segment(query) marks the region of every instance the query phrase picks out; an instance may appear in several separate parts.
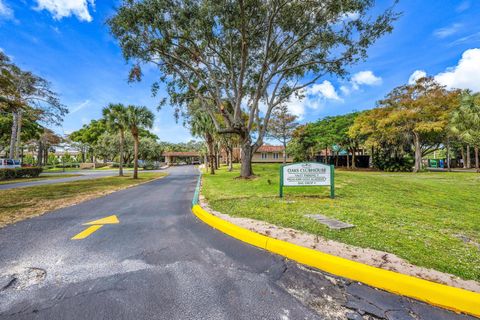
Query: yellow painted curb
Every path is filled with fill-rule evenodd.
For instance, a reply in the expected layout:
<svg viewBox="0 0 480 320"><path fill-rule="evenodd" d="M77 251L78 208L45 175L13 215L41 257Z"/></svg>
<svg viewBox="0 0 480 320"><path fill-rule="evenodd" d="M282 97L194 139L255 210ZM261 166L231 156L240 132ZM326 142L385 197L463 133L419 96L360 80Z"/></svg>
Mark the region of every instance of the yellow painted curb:
<svg viewBox="0 0 480 320"><path fill-rule="evenodd" d="M242 241L288 258L295 261L327 272L331 274L350 279L356 281L400 295L410 297L443 308L480 317L480 294L462 289L440 284L391 271L386 270L335 256L265 236L237 226L205 211L199 204L192 206L192 212L201 220L212 227Z"/></svg>

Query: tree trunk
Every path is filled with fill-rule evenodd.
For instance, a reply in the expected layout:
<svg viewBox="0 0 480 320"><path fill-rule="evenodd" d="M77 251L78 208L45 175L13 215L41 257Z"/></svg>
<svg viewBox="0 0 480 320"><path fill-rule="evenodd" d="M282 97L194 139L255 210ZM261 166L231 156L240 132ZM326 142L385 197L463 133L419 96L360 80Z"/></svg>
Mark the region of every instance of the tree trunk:
<svg viewBox="0 0 480 320"><path fill-rule="evenodd" d="M215 157L213 153L210 153L209 156L209 162L210 174L213 175L215 174Z"/></svg>
<svg viewBox="0 0 480 320"><path fill-rule="evenodd" d="M18 111L17 120L17 130L15 146L15 151L14 158L17 159L18 159L20 155L21 141L22 120L22 111L20 110Z"/></svg>
<svg viewBox="0 0 480 320"><path fill-rule="evenodd" d="M138 155L139 139L138 135L135 135L134 138L134 170L133 179L138 179Z"/></svg>
<svg viewBox="0 0 480 320"><path fill-rule="evenodd" d="M466 168L469 169L471 168L471 164L470 149L470 145L467 145L466 150Z"/></svg>
<svg viewBox="0 0 480 320"><path fill-rule="evenodd" d="M450 150L450 138L447 138L446 154L447 160L446 158L447 164L447 168L449 173L451 170L451 161L450 157L451 159Z"/></svg>
<svg viewBox="0 0 480 320"><path fill-rule="evenodd" d="M228 167L228 171L231 172L233 169L233 148L227 148Z"/></svg>
<svg viewBox="0 0 480 320"><path fill-rule="evenodd" d="M287 149L287 144L286 139L283 139L283 164L285 165L287 161L287 152L286 147Z"/></svg>
<svg viewBox="0 0 480 320"><path fill-rule="evenodd" d="M356 169L356 156L355 158L356 148L354 147L352 147L352 163L351 167L352 169Z"/></svg>
<svg viewBox="0 0 480 320"><path fill-rule="evenodd" d="M415 159L414 172L419 172L422 168L422 155L421 151L420 138L418 134L416 133L414 133L414 137L415 155Z"/></svg>
<svg viewBox="0 0 480 320"><path fill-rule="evenodd" d="M350 167L350 161L349 150L347 147L347 169L351 168Z"/></svg>
<svg viewBox="0 0 480 320"><path fill-rule="evenodd" d="M371 148L371 154L369 158L369 167L373 168L374 166L374 162L375 150L373 146Z"/></svg>
<svg viewBox="0 0 480 320"><path fill-rule="evenodd" d="M122 130L120 130L120 138L119 155L119 176L123 176L123 157L124 139L124 131Z"/></svg>
<svg viewBox="0 0 480 320"><path fill-rule="evenodd" d="M325 150L325 154L324 163L327 164L328 164L328 147L326 147Z"/></svg>
<svg viewBox="0 0 480 320"><path fill-rule="evenodd" d="M49 147L48 145L44 145L44 153L43 151L44 159L44 164L47 165L48 165L48 151Z"/></svg>
<svg viewBox="0 0 480 320"><path fill-rule="evenodd" d="M254 174L253 171L252 166L253 148L251 145L251 140L249 136L245 137L242 142L241 153L241 170L240 177L243 178L249 178Z"/></svg>
<svg viewBox="0 0 480 320"><path fill-rule="evenodd" d="M10 141L9 158L14 159L15 157L15 150L17 138L18 126L18 113L15 111L13 111L12 114L12 121L11 136Z"/></svg>
<svg viewBox="0 0 480 320"><path fill-rule="evenodd" d="M215 174L215 163L214 144L213 138L208 132L205 137L205 140L207 144L208 154L209 160L210 174Z"/></svg>
<svg viewBox="0 0 480 320"><path fill-rule="evenodd" d="M462 144L461 152L461 156L463 164L463 168L465 169L466 168L465 153L463 145Z"/></svg>
<svg viewBox="0 0 480 320"><path fill-rule="evenodd" d="M475 158L475 166L477 174L479 171L480 173L479 160L479 148L478 146L474 146Z"/></svg>
<svg viewBox="0 0 480 320"><path fill-rule="evenodd" d="M39 167L43 166L43 145L42 141L39 140L38 143L37 160L37 166Z"/></svg>

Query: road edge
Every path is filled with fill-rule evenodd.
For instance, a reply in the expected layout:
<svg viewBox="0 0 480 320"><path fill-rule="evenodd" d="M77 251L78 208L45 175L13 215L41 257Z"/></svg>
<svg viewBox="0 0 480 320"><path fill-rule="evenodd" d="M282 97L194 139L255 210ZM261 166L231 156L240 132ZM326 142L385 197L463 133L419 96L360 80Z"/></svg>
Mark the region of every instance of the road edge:
<svg viewBox="0 0 480 320"><path fill-rule="evenodd" d="M480 317L480 294L470 291L441 284L364 264L318 251L266 236L243 228L222 219L208 212L199 205L199 199L201 180L200 172L192 202L192 212L199 219L208 225L234 238L265 250L285 257L303 264L329 273L334 275L352 280L399 295L416 299L432 305L458 312Z"/></svg>

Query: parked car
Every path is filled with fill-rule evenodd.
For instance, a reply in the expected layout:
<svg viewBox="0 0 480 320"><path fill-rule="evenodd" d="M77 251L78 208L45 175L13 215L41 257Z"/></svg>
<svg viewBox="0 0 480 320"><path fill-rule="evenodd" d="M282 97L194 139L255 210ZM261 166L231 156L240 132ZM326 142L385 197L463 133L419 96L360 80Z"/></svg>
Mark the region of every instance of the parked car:
<svg viewBox="0 0 480 320"><path fill-rule="evenodd" d="M21 166L21 162L20 160L8 159L0 159L0 169L13 168L20 168Z"/></svg>

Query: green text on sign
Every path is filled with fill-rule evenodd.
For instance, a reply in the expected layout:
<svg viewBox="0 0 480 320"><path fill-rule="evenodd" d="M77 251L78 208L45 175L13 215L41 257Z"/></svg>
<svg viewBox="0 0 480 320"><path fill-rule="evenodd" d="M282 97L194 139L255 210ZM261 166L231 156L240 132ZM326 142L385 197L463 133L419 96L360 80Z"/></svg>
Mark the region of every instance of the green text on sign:
<svg viewBox="0 0 480 320"><path fill-rule="evenodd" d="M283 186L330 186L330 197L334 198L334 165L326 165L321 163L311 162L306 162L302 163L297 163L280 166L280 189L279 193L280 197L283 197Z"/></svg>

